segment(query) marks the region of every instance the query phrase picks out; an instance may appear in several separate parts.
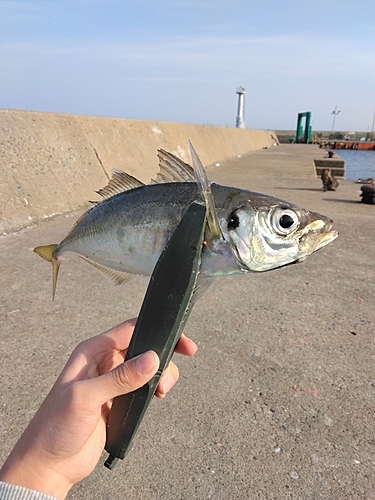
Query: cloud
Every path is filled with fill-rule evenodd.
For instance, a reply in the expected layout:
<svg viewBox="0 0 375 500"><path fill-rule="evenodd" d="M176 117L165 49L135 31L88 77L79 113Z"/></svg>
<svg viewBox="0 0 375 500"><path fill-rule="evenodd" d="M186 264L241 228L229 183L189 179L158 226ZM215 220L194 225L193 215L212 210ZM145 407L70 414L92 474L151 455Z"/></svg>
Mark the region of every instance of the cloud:
<svg viewBox="0 0 375 500"><path fill-rule="evenodd" d="M248 88L247 102L252 102L251 117L265 129L268 110L281 117L279 128L284 128L281 122L288 109L294 125L294 114L308 107L317 110L317 115L324 117L329 128L330 117L327 109L337 104L343 107L351 101L357 103L358 91L368 102L375 78L372 47L363 46L350 40L327 37L317 39L310 33L267 36L240 36L224 34L220 36L163 36L134 40L93 38L78 42L54 39L38 42L0 45L5 73L1 91L3 106L15 85L20 89L20 78L32 102L43 102L43 89L48 88L49 94L54 95L57 107L66 109L67 103L76 103L85 99L86 105L70 112L82 112L82 108L92 109L91 114L111 114L106 109L127 115L179 121L193 121L202 123L231 124L236 87L241 84ZM356 110L362 121L365 110L361 106ZM187 98L193 109L186 110ZM144 98L143 92L147 93L147 103L142 102ZM100 103L97 96L101 88ZM344 120L344 110L339 120ZM270 123L269 128L277 128Z"/></svg>
<svg viewBox="0 0 375 500"><path fill-rule="evenodd" d="M285 36L251 37L187 37L161 38L148 41L117 41L95 40L77 43L49 41L41 43L17 43L0 46L8 67L14 66L30 58L34 61L47 64L55 61L56 66L63 64L70 65L80 64L86 67L99 64L114 69L131 67L146 70L152 79L159 73L170 79L172 73L192 80L200 76L208 81L213 75L238 74L247 78L252 75L256 77L299 78L323 77L328 80L343 77L356 80L363 76L366 80L374 73L373 49L357 46L351 42L329 38L316 40L312 37L299 35L285 35ZM327 53L335 55L328 58Z"/></svg>

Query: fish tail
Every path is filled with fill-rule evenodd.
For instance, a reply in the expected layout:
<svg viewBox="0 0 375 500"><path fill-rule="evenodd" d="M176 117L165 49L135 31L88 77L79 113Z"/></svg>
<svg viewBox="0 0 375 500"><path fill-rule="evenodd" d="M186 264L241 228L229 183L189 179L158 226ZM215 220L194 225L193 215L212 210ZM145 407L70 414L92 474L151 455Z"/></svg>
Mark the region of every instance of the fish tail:
<svg viewBox="0 0 375 500"><path fill-rule="evenodd" d="M47 261L52 263L53 271L53 299L54 301L56 287L57 279L60 263L59 259L54 255L54 251L57 247L57 244L49 244L51 245L39 246L34 248L34 252Z"/></svg>

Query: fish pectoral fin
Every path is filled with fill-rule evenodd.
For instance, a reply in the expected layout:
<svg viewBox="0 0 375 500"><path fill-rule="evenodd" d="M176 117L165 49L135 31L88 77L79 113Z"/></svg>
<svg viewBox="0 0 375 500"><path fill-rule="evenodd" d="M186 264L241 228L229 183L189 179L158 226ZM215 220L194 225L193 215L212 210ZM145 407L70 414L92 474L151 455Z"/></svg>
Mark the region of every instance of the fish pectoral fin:
<svg viewBox="0 0 375 500"><path fill-rule="evenodd" d="M86 257L79 255L82 259L103 273L108 277L109 277L114 285L119 286L125 283L134 277L135 275L124 272L116 270L110 268L97 263Z"/></svg>
<svg viewBox="0 0 375 500"><path fill-rule="evenodd" d="M107 199L117 194L119 194L132 189L144 186L144 183L143 183L134 177L129 174L118 169L112 169L112 177L108 184L103 188L95 192L97 192L103 199Z"/></svg>
<svg viewBox="0 0 375 500"><path fill-rule="evenodd" d="M191 304L193 305L198 300L199 300L216 278L212 277L208 277L202 276L199 275L196 283L194 287L193 294L191 300Z"/></svg>
<svg viewBox="0 0 375 500"><path fill-rule="evenodd" d="M159 171L157 174L156 179L152 179L152 183L156 184L182 182L196 182L193 168L188 164L184 162L173 154L162 149L158 149L159 167Z"/></svg>
<svg viewBox="0 0 375 500"><path fill-rule="evenodd" d="M207 212L206 218L207 220L207 225L210 233L210 238L224 239L220 226L211 189L210 183L207 177L203 166L191 142L189 140L190 150L195 175L195 179L203 195L205 201Z"/></svg>

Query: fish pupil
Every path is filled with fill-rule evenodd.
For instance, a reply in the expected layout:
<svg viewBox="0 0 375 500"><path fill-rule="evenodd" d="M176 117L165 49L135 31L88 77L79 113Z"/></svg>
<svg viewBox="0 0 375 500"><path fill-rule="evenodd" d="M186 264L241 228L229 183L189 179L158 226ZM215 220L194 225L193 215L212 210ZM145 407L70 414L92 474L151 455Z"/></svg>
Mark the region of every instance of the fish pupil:
<svg viewBox="0 0 375 500"><path fill-rule="evenodd" d="M281 216L279 222L280 226L284 229L288 229L294 224L294 220L293 219L290 215L285 214Z"/></svg>
<svg viewBox="0 0 375 500"><path fill-rule="evenodd" d="M229 217L227 221L227 224L228 230L233 230L239 227L240 223L238 215L234 212L232 212Z"/></svg>

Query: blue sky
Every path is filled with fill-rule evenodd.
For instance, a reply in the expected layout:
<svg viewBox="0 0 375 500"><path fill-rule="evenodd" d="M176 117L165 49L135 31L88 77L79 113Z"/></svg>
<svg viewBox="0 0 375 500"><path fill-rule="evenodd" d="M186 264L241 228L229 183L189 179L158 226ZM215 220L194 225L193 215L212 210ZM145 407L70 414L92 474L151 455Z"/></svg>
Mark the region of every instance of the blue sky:
<svg viewBox="0 0 375 500"><path fill-rule="evenodd" d="M236 87L246 87L246 124L247 128L295 129L298 112L312 111L314 129L331 130L335 104L341 112L336 118L335 130L354 131L371 129L375 110L375 1L317 0L310 2L290 0L0 0L0 108L13 108L129 118L234 126L237 107Z"/></svg>

